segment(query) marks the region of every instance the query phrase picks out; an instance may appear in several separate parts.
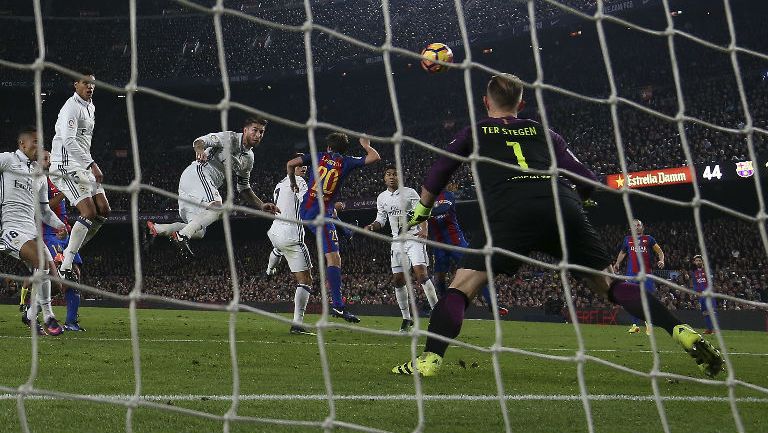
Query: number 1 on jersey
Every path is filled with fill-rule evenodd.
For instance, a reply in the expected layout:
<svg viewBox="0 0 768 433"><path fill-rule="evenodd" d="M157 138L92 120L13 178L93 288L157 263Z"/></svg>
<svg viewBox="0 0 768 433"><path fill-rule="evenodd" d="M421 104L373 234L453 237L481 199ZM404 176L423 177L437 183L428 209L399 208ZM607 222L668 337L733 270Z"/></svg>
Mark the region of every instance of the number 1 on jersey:
<svg viewBox="0 0 768 433"><path fill-rule="evenodd" d="M517 157L517 161L519 166L524 169L529 169L528 165L524 156L522 150L520 143L516 141L507 141L506 144L512 147L515 155Z"/></svg>

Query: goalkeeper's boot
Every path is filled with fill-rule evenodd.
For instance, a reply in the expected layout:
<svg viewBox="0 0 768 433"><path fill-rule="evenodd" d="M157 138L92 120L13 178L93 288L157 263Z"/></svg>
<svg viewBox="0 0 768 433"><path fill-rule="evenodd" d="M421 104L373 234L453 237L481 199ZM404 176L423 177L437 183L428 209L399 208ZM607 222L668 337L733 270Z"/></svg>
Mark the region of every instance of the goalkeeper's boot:
<svg viewBox="0 0 768 433"><path fill-rule="evenodd" d="M81 327L78 322L68 323L66 321L63 327L65 331L80 332L85 332L86 330L87 329Z"/></svg>
<svg viewBox="0 0 768 433"><path fill-rule="evenodd" d="M640 328L636 325L638 324L632 324L632 325L628 331L626 331L630 334L635 334L640 332Z"/></svg>
<svg viewBox="0 0 768 433"><path fill-rule="evenodd" d="M145 229L141 231L142 239L142 245L145 252L149 250L153 245L158 235L154 222L147 220Z"/></svg>
<svg viewBox="0 0 768 433"><path fill-rule="evenodd" d="M44 329L40 324L38 320L35 320L35 322L34 326L38 336L43 336L47 335ZM27 318L26 311L21 317L22 323L28 327L32 327L32 321Z"/></svg>
<svg viewBox="0 0 768 433"><path fill-rule="evenodd" d="M332 307L330 311L331 311L331 316L337 318L341 318L350 323L359 323L360 319L355 315L347 311L345 307L340 308Z"/></svg>
<svg viewBox="0 0 768 433"><path fill-rule="evenodd" d="M696 362L700 370L707 376L713 378L720 372L724 370L724 360L719 350L706 340L697 332L688 325L683 324L674 327L673 332L673 337Z"/></svg>
<svg viewBox="0 0 768 433"><path fill-rule="evenodd" d="M414 321L409 319L403 319L401 325L399 332L403 333L407 333L411 330L414 325Z"/></svg>
<svg viewBox="0 0 768 433"><path fill-rule="evenodd" d="M45 323L45 329L48 335L55 336L62 334L64 330L55 317L50 317Z"/></svg>
<svg viewBox="0 0 768 433"><path fill-rule="evenodd" d="M183 235L178 232L173 232L170 237L172 245L173 243L184 258L190 259L190 258L194 257L194 253L189 244L189 238Z"/></svg>
<svg viewBox="0 0 768 433"><path fill-rule="evenodd" d="M290 334L299 335L315 336L318 334L309 331L303 327L294 325L295 326L291 326L290 330Z"/></svg>
<svg viewBox="0 0 768 433"><path fill-rule="evenodd" d="M425 352L416 359L418 372L423 376L433 376L437 375L438 371L442 364L443 359L441 356L431 352ZM412 361L405 362L407 363L396 366L391 370L393 374L410 375L415 374Z"/></svg>

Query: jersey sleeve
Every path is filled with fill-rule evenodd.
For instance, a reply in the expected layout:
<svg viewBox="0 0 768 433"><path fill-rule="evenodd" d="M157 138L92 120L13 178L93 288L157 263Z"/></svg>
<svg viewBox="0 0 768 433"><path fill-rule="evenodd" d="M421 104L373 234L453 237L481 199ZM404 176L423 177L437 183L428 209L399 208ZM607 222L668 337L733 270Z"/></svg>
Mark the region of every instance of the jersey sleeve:
<svg viewBox="0 0 768 433"><path fill-rule="evenodd" d="M297 184L299 188L299 192L297 193L296 193L300 204L302 202L305 195L308 190L308 186L306 181L302 178L298 177L300 178L297 178Z"/></svg>
<svg viewBox="0 0 768 433"><path fill-rule="evenodd" d="M377 213L375 221L379 223L383 227L385 226L388 220L385 205L381 195L377 199Z"/></svg>
<svg viewBox="0 0 768 433"><path fill-rule="evenodd" d="M231 139L231 135L232 133L228 131L223 131L225 132L212 133L199 137L194 141L203 141L205 148L213 148L220 149L224 148L224 142Z"/></svg>
<svg viewBox="0 0 768 433"><path fill-rule="evenodd" d="M423 185L427 190L436 195L445 188L451 176L458 168L462 163L462 161L443 155L437 159L430 168L425 177ZM472 152L472 146L471 129L465 126L455 137L447 147L446 150L459 156L466 157Z"/></svg>
<svg viewBox="0 0 768 433"><path fill-rule="evenodd" d="M13 156L11 152L2 152L4 153L0 153L0 172L5 171L10 171L12 166L13 160Z"/></svg>
<svg viewBox="0 0 768 433"><path fill-rule="evenodd" d="M649 235L648 237L649 247L649 248L653 248L656 244L657 246L657 242L654 237Z"/></svg>
<svg viewBox="0 0 768 433"><path fill-rule="evenodd" d="M577 175L592 181L597 181L597 176L588 168L571 152L562 136L550 130L550 133L554 144L557 167L563 169L567 170ZM581 179L571 175L567 177L575 184L577 191L582 199L587 199L591 195L595 188L594 186L585 182Z"/></svg>
<svg viewBox="0 0 768 433"><path fill-rule="evenodd" d="M628 254L629 252L628 238L626 237L625 237L622 243L621 249L623 252Z"/></svg>
<svg viewBox="0 0 768 433"><path fill-rule="evenodd" d="M344 167L346 172L348 172L365 165L365 157L345 156L344 159Z"/></svg>

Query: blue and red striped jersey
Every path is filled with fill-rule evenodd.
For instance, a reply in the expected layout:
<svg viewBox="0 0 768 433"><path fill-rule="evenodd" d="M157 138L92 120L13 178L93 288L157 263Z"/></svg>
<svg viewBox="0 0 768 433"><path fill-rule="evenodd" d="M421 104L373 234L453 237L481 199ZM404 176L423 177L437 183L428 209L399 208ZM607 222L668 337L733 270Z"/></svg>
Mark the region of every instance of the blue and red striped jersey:
<svg viewBox="0 0 768 433"><path fill-rule="evenodd" d="M698 292L702 292L707 289L708 278L707 274L703 268L696 268L691 272L692 278L694 291Z"/></svg>
<svg viewBox="0 0 768 433"><path fill-rule="evenodd" d="M428 233L431 240L451 245L466 247L468 244L459 223L455 206L455 197L453 193L449 191L442 191L437 197L433 208L432 215L428 221Z"/></svg>
<svg viewBox="0 0 768 433"><path fill-rule="evenodd" d="M58 206L54 210L53 208L54 212L61 221L65 223L67 222L67 214L66 197L60 201ZM59 193L59 191L51 181L50 179L47 179L48 187L48 196L49 200ZM43 230L45 236L56 236L56 230L49 226L43 223Z"/></svg>
<svg viewBox="0 0 768 433"><path fill-rule="evenodd" d="M331 216L333 207L329 205L336 201L336 197L342 186L344 179L354 170L365 165L365 157L346 156L338 153L330 152L317 153L318 164L317 171L309 169L310 175L307 183L309 187L305 194L300 213L301 219L310 219L316 217L319 212L318 188L322 187L323 199L327 216ZM303 154L302 159L304 164L311 167L311 154Z"/></svg>
<svg viewBox="0 0 768 433"><path fill-rule="evenodd" d="M657 242L651 235L642 235L638 236L639 246L635 246L631 235L624 237L624 240L622 250L629 256L626 275L636 275L640 270L640 260L643 260L646 272L651 273L654 269L651 265L651 260L652 248Z"/></svg>

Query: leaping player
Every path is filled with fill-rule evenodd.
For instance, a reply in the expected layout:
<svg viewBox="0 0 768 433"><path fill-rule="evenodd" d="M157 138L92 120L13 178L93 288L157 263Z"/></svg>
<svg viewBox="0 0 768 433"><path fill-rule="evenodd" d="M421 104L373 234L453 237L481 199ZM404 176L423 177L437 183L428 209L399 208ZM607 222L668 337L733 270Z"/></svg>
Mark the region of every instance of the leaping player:
<svg viewBox="0 0 768 433"><path fill-rule="evenodd" d="M332 219L335 199L343 184L344 179L357 168L377 162L381 159L380 155L370 144L369 140L362 138L358 141L367 154L363 157L354 157L345 155L349 145L348 135L341 133L331 133L326 138L326 151L317 154L318 165L316 170L311 172L308 183L309 187L304 196L299 214L303 221L312 221L320 214L319 197L318 191L322 191L326 219ZM341 257L339 253L339 244L337 231L334 222L326 221L321 227L309 225L310 230L315 234L316 240L322 244L327 266L327 281L331 292L332 300L331 316L342 318L348 322L357 323L361 320L345 308L341 288ZM287 173L294 191L300 191L295 176L295 168L301 166L311 166L311 154L305 154L287 162Z"/></svg>
<svg viewBox="0 0 768 433"><path fill-rule="evenodd" d="M240 198L256 209L275 214L280 212L275 204L261 201L250 187L250 177L254 162L253 148L259 145L264 135L267 123L267 119L249 118L244 122L242 132L227 131L207 134L194 140L193 147L197 158L183 172L179 181L178 193L179 216L183 222L167 224L158 224L147 220L145 235L145 247L151 246L157 236L168 237L184 257L195 256L188 242L193 239L200 239L205 235L207 227L216 221L221 217L222 198L219 191L225 182L225 166L227 158L231 160L232 170L236 177L236 189ZM225 143L229 143L229 151L225 154Z"/></svg>

